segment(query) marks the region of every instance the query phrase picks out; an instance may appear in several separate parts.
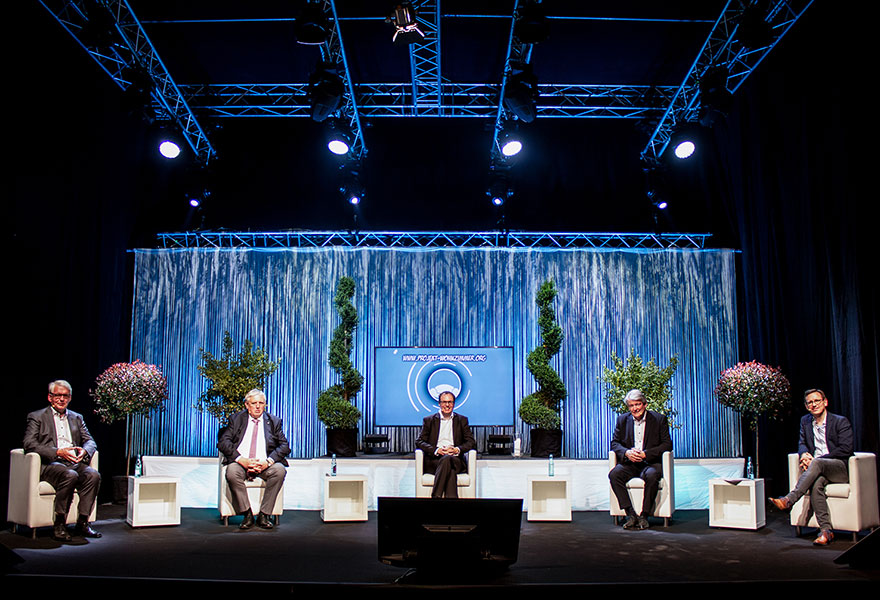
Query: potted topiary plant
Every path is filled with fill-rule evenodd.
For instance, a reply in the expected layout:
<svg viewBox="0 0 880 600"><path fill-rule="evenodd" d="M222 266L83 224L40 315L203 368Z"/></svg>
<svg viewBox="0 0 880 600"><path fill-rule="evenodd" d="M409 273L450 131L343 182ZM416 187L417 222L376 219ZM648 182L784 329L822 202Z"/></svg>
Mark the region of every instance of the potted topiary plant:
<svg viewBox="0 0 880 600"><path fill-rule="evenodd" d="M95 411L103 422L108 424L124 418L126 422L126 474L130 473L133 440L132 421L130 417L137 415L144 415L148 418L153 410L161 410L168 395L167 380L160 367L137 360L131 363L115 363L96 378L95 388L89 391L96 404Z"/></svg>
<svg viewBox="0 0 880 600"><path fill-rule="evenodd" d="M559 456L562 448L562 434L560 413L562 402L567 396L566 388L560 377L550 365L550 359L559 352L563 338L562 328L558 325L552 303L557 294L554 281L548 280L539 286L536 296L536 303L540 309L538 322L541 332L542 343L530 352L527 357L527 368L538 383L538 390L522 399L519 409L519 415L522 421L533 426L530 433L531 443L531 456L538 457Z"/></svg>
<svg viewBox="0 0 880 600"><path fill-rule="evenodd" d="M747 421L751 430L755 432L755 457L756 475L760 477L758 422L758 417L763 414L773 419L779 419L784 415L791 400L790 383L779 368L774 368L755 361L740 363L722 372L715 390L716 399L722 404L741 414Z"/></svg>
<svg viewBox="0 0 880 600"><path fill-rule="evenodd" d="M358 316L355 308L351 301L355 288L354 280L348 277L342 277L338 280L334 302L341 321L335 329L330 343L328 362L339 378L339 382L322 391L318 397L317 406L318 417L327 427L327 453L342 456L355 456L357 448L357 426L362 414L353 403L355 397L362 387L364 379L351 362L350 355L353 348L353 333L358 323Z"/></svg>
<svg viewBox="0 0 880 600"><path fill-rule="evenodd" d="M201 348L202 364L198 366L198 372L209 381L209 387L199 397L197 407L200 411L207 412L217 418L222 428L226 426L230 416L244 409L244 396L254 388L264 390L268 379L278 367L278 363L270 360L267 353L259 347L255 347L251 340L245 340L242 351L234 354L234 342L229 332L225 330L220 358L215 358L213 354Z"/></svg>
<svg viewBox="0 0 880 600"><path fill-rule="evenodd" d="M673 355L666 367L660 368L652 356L646 365L636 351L632 349L625 363L613 350L611 357L613 368L604 367L600 380L606 384L605 394L606 401L616 413L622 414L628 411L625 401L626 394L633 389L640 389L647 399L648 409L666 415L670 427L676 428L680 427L675 422L676 411L671 408L672 394L671 379L675 372L678 362L677 355Z"/></svg>

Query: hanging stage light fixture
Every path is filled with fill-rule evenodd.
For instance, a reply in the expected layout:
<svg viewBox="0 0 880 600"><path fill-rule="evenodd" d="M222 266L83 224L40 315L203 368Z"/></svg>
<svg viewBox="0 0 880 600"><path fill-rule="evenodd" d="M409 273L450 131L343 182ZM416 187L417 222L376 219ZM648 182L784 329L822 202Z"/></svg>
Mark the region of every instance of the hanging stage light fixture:
<svg viewBox="0 0 880 600"><path fill-rule="evenodd" d="M309 76L308 101L310 105L310 117L317 122L322 122L338 110L341 106L345 90L343 79L337 73L333 63L321 61L317 64L315 71Z"/></svg>
<svg viewBox="0 0 880 600"><path fill-rule="evenodd" d="M384 20L388 23L391 23L395 29L391 42L406 45L422 41L425 37L425 35L418 26L417 19L417 15L415 10L410 2L402 2L394 7L393 12Z"/></svg>
<svg viewBox="0 0 880 600"><path fill-rule="evenodd" d="M297 43L305 45L323 45L329 37L330 27L327 20L321 3L317 2L307 2L302 11L300 17L296 19L294 26L294 32Z"/></svg>

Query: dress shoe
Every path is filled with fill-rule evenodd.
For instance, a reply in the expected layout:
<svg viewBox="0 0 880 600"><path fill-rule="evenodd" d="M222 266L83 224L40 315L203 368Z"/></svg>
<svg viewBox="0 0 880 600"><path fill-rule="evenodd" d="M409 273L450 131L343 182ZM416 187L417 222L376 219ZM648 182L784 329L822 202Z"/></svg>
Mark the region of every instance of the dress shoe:
<svg viewBox="0 0 880 600"><path fill-rule="evenodd" d="M254 526L255 522L253 512L249 509L244 515L243 520L239 527L240 530L246 530L250 529Z"/></svg>
<svg viewBox="0 0 880 600"><path fill-rule="evenodd" d="M819 535L813 542L814 545L826 546L830 544L834 537L833 532L829 530L822 530Z"/></svg>
<svg viewBox="0 0 880 600"><path fill-rule="evenodd" d="M638 518L634 516L627 516L622 528L629 530L638 528Z"/></svg>
<svg viewBox="0 0 880 600"><path fill-rule="evenodd" d="M791 503L785 496L778 498L768 498L771 504L777 509L781 511L785 511L791 508Z"/></svg>
<svg viewBox="0 0 880 600"><path fill-rule="evenodd" d="M274 526L269 516L261 511L258 515L256 522L257 527L268 530L273 528Z"/></svg>
<svg viewBox="0 0 880 600"><path fill-rule="evenodd" d="M53 532L52 536L54 540L62 542L71 542L72 538L67 529L66 524L62 523L60 524L56 523L53 528Z"/></svg>
<svg viewBox="0 0 880 600"><path fill-rule="evenodd" d="M649 528L650 527L649 523L647 519L644 515L640 515L637 520L637 528L640 530L644 530Z"/></svg>
<svg viewBox="0 0 880 600"><path fill-rule="evenodd" d="M101 538L102 534L96 531L92 528L87 520L83 518L79 518L76 524L74 531L75 535L76 535L88 538Z"/></svg>

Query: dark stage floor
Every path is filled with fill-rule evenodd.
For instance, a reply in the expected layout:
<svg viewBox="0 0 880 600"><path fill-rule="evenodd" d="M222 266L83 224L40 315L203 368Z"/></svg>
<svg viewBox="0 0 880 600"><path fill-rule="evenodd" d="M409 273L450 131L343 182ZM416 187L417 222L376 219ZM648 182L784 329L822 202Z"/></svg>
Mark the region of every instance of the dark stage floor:
<svg viewBox="0 0 880 600"><path fill-rule="evenodd" d="M46 581L83 576L97 580L97 585L109 586L120 578L139 580L144 587L211 585L236 586L236 582L255 581L292 591L334 582L378 589L407 589L410 584L432 584L412 577L388 588L407 571L377 562L376 512L364 523L323 523L317 511L287 511L276 530L239 532L236 526L223 527L214 509L184 509L181 527L131 529L125 522L123 506L101 505L95 526L104 536L79 546L54 543L47 528L39 531L36 539L6 531L0 534L8 583L31 584L34 578ZM708 511L678 511L668 529L658 522L648 531L625 531L613 525L607 513L575 512L571 523L529 523L523 519L518 562L502 574L473 580L458 572L454 558L450 560L448 583L487 586L561 586L572 591L573 586L660 583L702 589L706 583L737 582L754 584L817 585L861 584L880 581L880 569L866 571L833 564L833 559L853 544L845 534L826 549L812 546L812 531L798 539L782 514L770 514L768 525L757 532L708 528Z"/></svg>

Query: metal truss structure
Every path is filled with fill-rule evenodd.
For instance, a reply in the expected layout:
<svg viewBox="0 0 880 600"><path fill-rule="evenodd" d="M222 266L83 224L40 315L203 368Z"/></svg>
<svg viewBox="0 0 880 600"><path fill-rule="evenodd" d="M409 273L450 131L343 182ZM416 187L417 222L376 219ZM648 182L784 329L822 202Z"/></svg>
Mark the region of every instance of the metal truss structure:
<svg viewBox="0 0 880 600"><path fill-rule="evenodd" d="M546 248L569 249L636 249L657 250L680 249L702 250L711 234L682 233L672 234L638 233L564 233L505 231L467 232L404 232L296 231L252 233L248 232L206 232L161 233L157 235L158 247L166 249L179 248L313 248L336 247L421 248Z"/></svg>
<svg viewBox="0 0 880 600"><path fill-rule="evenodd" d="M132 85L132 73L146 74L152 82L153 108L161 118L176 122L199 161L206 163L215 153L197 117L308 117L307 83L239 83L219 85L179 85L172 79L127 0L40 0L45 7L124 91ZM773 29L772 41L760 48L747 48L737 36L743 15L755 3L751 0L728 0L680 86L597 84L540 84L537 105L538 118L590 118L645 119L656 124L642 153L643 157L660 158L676 125L693 120L700 109L699 82L711 67L726 67L729 72L727 89L734 93L811 5L813 0L766 0L764 19ZM320 3L333 31L321 50L323 59L333 63L344 80L345 92L340 114L348 123L355 139L348 156L356 160L367 153L360 118L403 117L471 117L495 119L491 157L497 157L498 136L508 118L503 107L504 86L510 74L511 63L529 63L533 46L516 42L512 32L517 11L524 0L515 0L511 26L502 82L455 83L443 80L441 65L441 23L443 15L440 0L414 0L419 28L426 34L423 40L410 46L411 82L359 83L352 80L339 23L360 17L339 17L335 0L312 0ZM105 10L112 23L112 40L98 47L83 35L87 25L96 20L91 11ZM496 15L453 15L463 16L503 18ZM570 17L552 15L547 18L565 19Z"/></svg>

